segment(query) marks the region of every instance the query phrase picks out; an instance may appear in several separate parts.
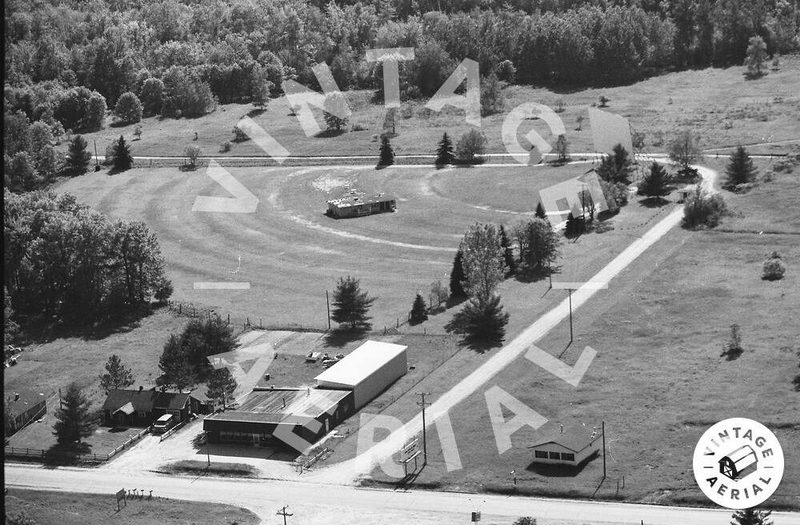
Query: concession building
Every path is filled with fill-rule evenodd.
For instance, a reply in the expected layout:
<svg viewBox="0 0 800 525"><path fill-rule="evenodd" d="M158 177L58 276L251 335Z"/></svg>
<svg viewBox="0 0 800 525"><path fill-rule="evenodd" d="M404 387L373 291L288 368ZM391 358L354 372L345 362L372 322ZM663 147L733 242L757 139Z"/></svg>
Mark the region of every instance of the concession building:
<svg viewBox="0 0 800 525"><path fill-rule="evenodd" d="M260 446L288 446L304 454L310 446L385 390L407 371L406 346L373 341L368 341L316 377L316 387L284 388L258 387L249 394L238 408L213 414L204 419L204 429L210 443L236 443Z"/></svg>
<svg viewBox="0 0 800 525"><path fill-rule="evenodd" d="M327 201L328 208L327 212L330 217L338 218L358 217L368 215L387 212L394 212L396 209L396 201L395 197L382 193L371 196L366 196L362 193L356 192L354 190L340 198Z"/></svg>
<svg viewBox="0 0 800 525"><path fill-rule="evenodd" d="M537 430L537 437L528 448L533 449L534 455L533 462L538 463L566 465L574 466L579 465L599 452L599 446L598 442L603 437L600 432L578 424L562 425L549 421Z"/></svg>

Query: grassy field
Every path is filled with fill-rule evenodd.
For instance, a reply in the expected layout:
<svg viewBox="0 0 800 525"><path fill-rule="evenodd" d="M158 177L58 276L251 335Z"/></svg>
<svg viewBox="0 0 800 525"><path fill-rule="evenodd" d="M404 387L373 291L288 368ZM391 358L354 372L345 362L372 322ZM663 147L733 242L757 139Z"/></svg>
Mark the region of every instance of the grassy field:
<svg viewBox="0 0 800 525"><path fill-rule="evenodd" d="M72 381L76 381L92 404L91 409L99 410L106 397L100 388L99 377L104 371L104 365L110 355L118 354L125 366L132 370L135 381L134 386L142 385L149 388L155 385L155 379L159 375L158 360L169 333L179 333L188 320L163 310L109 333L73 335L27 345L16 366L4 370L4 391L8 392L17 389L43 392L48 397L47 414L41 423L33 423L10 438L10 446L26 448L46 449L55 444L55 437L51 434L55 411L58 407L58 389L63 389ZM98 428L87 441L92 447L92 453L105 454L120 445L139 429L122 432L109 432L107 428Z"/></svg>
<svg viewBox="0 0 800 525"><path fill-rule="evenodd" d="M743 67L712 69L664 74L629 86L559 93L546 89L512 85L504 90L506 101L504 112L483 119L482 128L489 142L488 149L492 152L506 152L501 140L500 128L507 111L525 102L536 102L555 107L562 100L565 110L560 115L567 129L567 138L572 151L591 151L591 129L587 117L580 131L576 131L578 114L586 116L586 109L603 95L611 99L607 110L629 118L633 128L646 134L646 144L652 151L663 151L672 133L685 128L701 134L704 149L800 138L800 98L795 90L800 81L800 57L782 57L782 69L757 80L744 80ZM294 155L378 155L377 137L381 130L383 106L371 103L371 92L350 92L348 96L353 113L349 123L364 127L365 131L352 131L333 137L306 137L283 97L272 101L267 111L252 118ZM236 143L228 154L220 151L221 142L233 140L232 129L239 120L253 110L253 106L232 104L220 108L205 117L194 119L143 119L141 140L133 141L134 154L140 156L180 156L186 144L197 144L205 156L240 156L265 154L251 141ZM403 101L397 115L396 131L399 135L392 140L396 154L432 154L443 131L457 138L470 127L465 123L463 113L447 108L440 114L423 108L427 100ZM106 145L122 134L132 141L134 125L110 128L86 135L90 144L96 140L99 153L103 155ZM528 120L519 131L520 138L534 128L545 136L549 131L540 123Z"/></svg>
<svg viewBox="0 0 800 525"><path fill-rule="evenodd" d="M215 503L190 502L157 498L151 499L132 499L117 512L113 495L99 495L8 489L5 495L5 514L11 515L22 511L38 525L82 525L116 523L122 523L130 525L148 525L155 523L182 525L257 525L261 520L249 510Z"/></svg>
<svg viewBox="0 0 800 525"><path fill-rule="evenodd" d="M725 219L719 231L689 232L675 229L612 282L608 291L597 294L575 317L575 343L565 349L570 334L565 323L537 344L572 364L587 344L599 352L578 389L570 386L521 358L486 386L497 385L550 420L598 426L605 420L608 446L608 478L602 485L602 458L595 459L579 471L559 474L534 466L527 446L534 434L528 426L513 435L513 449L498 455L482 391L471 396L450 413L464 469L447 473L435 431L429 434L430 462L417 481L424 485L456 490L511 491L510 470L517 471L519 493L614 498L643 502L707 504L691 474L691 453L703 430L718 420L738 416L755 418L774 430L786 455L786 473L770 505L800 509L800 424L800 395L791 384L798 371L798 329L794 313L799 307L800 214L792 204L800 188L797 174L779 176L744 195L724 194L733 214ZM761 263L775 249L781 254L789 267L782 281L761 281ZM732 323L741 325L745 353L732 361L720 355ZM766 223L784 232L776 234L758 233ZM398 416L412 414L414 408L397 406ZM379 480L387 480L378 470L372 475Z"/></svg>
<svg viewBox="0 0 800 525"><path fill-rule="evenodd" d="M402 168L385 170L338 168L231 168L231 173L261 200L255 214L224 214L191 212L196 195L226 196L226 191L201 172L182 172L175 168L133 170L114 176L96 172L62 182L56 190L75 194L79 200L112 217L143 220L157 233L167 264L167 272L175 287L173 299L207 305L222 313L229 312L274 325L297 323L314 328L327 328L325 290L332 291L339 276L352 275L361 279L362 287L378 298L371 311L377 329L404 321L417 290L427 295L431 282L441 278L446 284L458 242L469 225L477 221L512 224L529 216L538 201L538 190L586 172L587 164L547 167L478 168L453 170ZM341 196L347 186L370 192L382 191L398 197L398 212L352 219L335 220L324 215L326 200ZM249 281L250 290L194 290L194 281ZM451 176L463 184L450 183Z"/></svg>

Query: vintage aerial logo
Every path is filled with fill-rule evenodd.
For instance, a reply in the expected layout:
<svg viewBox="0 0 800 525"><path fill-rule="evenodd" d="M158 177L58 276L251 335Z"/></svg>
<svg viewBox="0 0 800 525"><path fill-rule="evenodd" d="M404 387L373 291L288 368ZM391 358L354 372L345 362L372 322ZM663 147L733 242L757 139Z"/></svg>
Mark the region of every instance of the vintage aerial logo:
<svg viewBox="0 0 800 525"><path fill-rule="evenodd" d="M716 423L705 432L699 440L694 452L693 461L694 476L701 490L714 502L724 507L732 509L744 509L756 506L764 502L775 492L782 478L784 469L784 458L781 446L774 434L762 424L746 418L732 418Z"/></svg>

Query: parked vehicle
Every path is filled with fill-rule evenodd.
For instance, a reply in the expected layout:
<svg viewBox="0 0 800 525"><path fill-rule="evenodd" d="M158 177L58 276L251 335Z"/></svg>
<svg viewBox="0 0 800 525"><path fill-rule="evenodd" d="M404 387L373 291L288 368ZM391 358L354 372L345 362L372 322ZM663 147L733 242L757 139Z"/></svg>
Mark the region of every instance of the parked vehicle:
<svg viewBox="0 0 800 525"><path fill-rule="evenodd" d="M163 434L169 430L177 424L177 418L172 414L165 414L160 417L156 421L153 425L152 432L154 434Z"/></svg>

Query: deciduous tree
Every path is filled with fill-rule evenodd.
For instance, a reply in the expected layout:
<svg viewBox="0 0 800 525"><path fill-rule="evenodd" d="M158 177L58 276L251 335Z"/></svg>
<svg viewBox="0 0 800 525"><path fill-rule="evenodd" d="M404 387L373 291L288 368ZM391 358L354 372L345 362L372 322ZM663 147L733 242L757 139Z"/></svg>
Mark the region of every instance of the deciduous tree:
<svg viewBox="0 0 800 525"><path fill-rule="evenodd" d="M746 70L745 76L750 79L755 79L765 75L766 73L767 46L762 37L758 36L754 36L749 39L745 60Z"/></svg>
<svg viewBox="0 0 800 525"><path fill-rule="evenodd" d="M126 124L136 123L141 121L143 110L142 104L138 97L132 92L129 91L122 94L115 105L114 112L119 119Z"/></svg>
<svg viewBox="0 0 800 525"><path fill-rule="evenodd" d="M763 511L754 507L736 511L732 516L733 522L732 520L731 525L772 525L773 521L768 519L771 515L771 511Z"/></svg>
<svg viewBox="0 0 800 525"><path fill-rule="evenodd" d="M485 152L487 141L486 137L478 130L472 129L462 135L456 146L456 156L459 161L469 164L475 164L483 161L483 155Z"/></svg>
<svg viewBox="0 0 800 525"><path fill-rule="evenodd" d="M559 249L560 240L549 221L537 217L516 226L514 233L517 240L520 252L520 261L526 272L533 272L550 267L560 254Z"/></svg>
<svg viewBox="0 0 800 525"><path fill-rule="evenodd" d="M499 231L494 225L477 223L470 226L464 236L459 247L463 255L463 265L465 276L465 288L470 297L476 298L483 303L487 302L494 292L495 288L503 279L505 275L504 253L501 245Z"/></svg>
<svg viewBox="0 0 800 525"><path fill-rule="evenodd" d="M107 395L109 391L116 389L122 389L133 384L134 379L131 371L123 365L118 355L112 354L107 361L105 365L106 372L99 376L101 387Z"/></svg>
<svg viewBox="0 0 800 525"><path fill-rule="evenodd" d="M335 91L326 95L324 102L324 117L328 130L334 130L339 132L346 127L349 120L347 116L340 115L349 115L350 111L348 105L345 95L339 91Z"/></svg>

